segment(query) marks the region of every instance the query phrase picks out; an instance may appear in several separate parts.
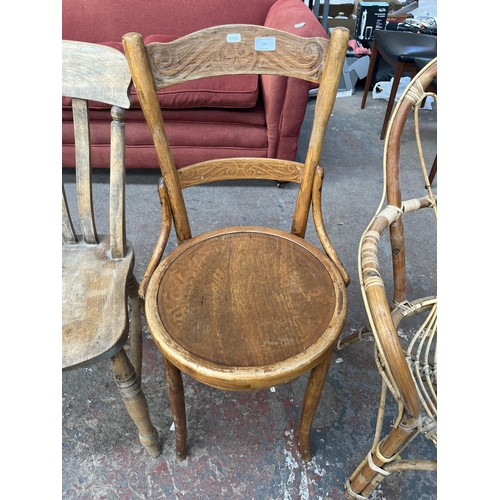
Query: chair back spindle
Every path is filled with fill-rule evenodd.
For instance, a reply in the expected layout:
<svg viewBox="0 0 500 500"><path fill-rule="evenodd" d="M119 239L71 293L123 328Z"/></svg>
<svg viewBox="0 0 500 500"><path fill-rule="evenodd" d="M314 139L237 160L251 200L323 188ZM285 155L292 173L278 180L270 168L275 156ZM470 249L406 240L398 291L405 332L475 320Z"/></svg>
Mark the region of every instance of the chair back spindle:
<svg viewBox="0 0 500 500"><path fill-rule="evenodd" d="M130 95L131 77L126 61L120 51L108 47L80 42L72 42L64 41L62 49L62 94L71 98L72 103L76 157L76 187L79 222L83 241L88 244L98 244L99 240L94 214L92 188L92 163L90 143L89 101L93 100L112 105L110 176L110 239L111 254L113 258L121 258L125 255L126 240L124 214L125 177L123 157L125 153L124 116L124 108L129 108L131 103ZM68 207L63 185L63 242L69 244L78 242ZM108 63L99 64L103 57ZM74 60L80 60L81 64L73 64Z"/></svg>

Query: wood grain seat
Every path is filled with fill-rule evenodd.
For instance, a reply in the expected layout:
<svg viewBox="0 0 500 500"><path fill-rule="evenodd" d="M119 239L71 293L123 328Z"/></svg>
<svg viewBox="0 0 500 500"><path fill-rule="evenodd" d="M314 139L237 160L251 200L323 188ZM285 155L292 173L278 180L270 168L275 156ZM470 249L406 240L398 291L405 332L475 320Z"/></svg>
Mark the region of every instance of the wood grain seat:
<svg viewBox="0 0 500 500"><path fill-rule="evenodd" d="M160 265L149 286L146 305L149 320L153 325L156 340L161 350L169 352L173 363L181 363L185 372L209 385L222 389L243 391L263 388L289 380L306 372L331 350L343 322L342 314L346 308L342 277L329 259L314 246L288 233L262 228L247 227L213 231L192 239L172 252ZM280 372L270 379L269 373ZM237 375L232 371L238 366Z"/></svg>
<svg viewBox="0 0 500 500"><path fill-rule="evenodd" d="M110 252L109 237L101 236L99 245L64 245L62 252L63 267L62 272L62 368L76 368L114 354L122 348L128 338L127 302L124 298L124 292L127 288L127 278L133 265L133 253L130 245L123 259L109 259Z"/></svg>

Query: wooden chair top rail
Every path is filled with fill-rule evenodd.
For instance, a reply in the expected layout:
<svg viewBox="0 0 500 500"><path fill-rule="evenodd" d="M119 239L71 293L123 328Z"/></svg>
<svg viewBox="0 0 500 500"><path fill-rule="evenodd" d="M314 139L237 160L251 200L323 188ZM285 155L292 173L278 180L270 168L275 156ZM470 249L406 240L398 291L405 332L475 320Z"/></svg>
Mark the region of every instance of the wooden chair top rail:
<svg viewBox="0 0 500 500"><path fill-rule="evenodd" d="M130 108L131 102L130 95L131 77L125 57L119 50L101 45L82 42L63 40L62 45L62 96L91 100L121 107L125 109Z"/></svg>
<svg viewBox="0 0 500 500"><path fill-rule="evenodd" d="M166 43L153 42L147 45L147 53L155 75L155 82L157 89L200 78L224 75L230 70L231 74L266 74L293 77L313 82L319 84L323 68L322 61L328 45L328 40L320 37L305 38L275 29L256 25L241 25L235 24L204 29L185 36L181 39Z"/></svg>

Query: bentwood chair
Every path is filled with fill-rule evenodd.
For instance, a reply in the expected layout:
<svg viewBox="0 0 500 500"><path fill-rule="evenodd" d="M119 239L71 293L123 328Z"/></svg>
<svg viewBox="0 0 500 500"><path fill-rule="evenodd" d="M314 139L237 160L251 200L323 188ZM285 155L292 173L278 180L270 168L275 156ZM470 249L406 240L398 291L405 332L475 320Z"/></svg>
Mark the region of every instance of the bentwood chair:
<svg viewBox="0 0 500 500"><path fill-rule="evenodd" d="M128 411L138 428L140 441L154 458L160 454L157 431L151 423L147 403L141 387L142 328L138 284L133 274L134 252L131 243L126 239L124 197L125 181L124 112L130 105L129 90L132 83L125 56L116 49L82 42L62 41L62 95L71 99L72 104L76 151L76 188L78 217L71 218L64 185L62 193L62 370L68 370L83 367L107 358L111 360L115 380ZM99 234L96 227L93 204L89 120L89 100L94 107L98 103L109 104L108 109L99 111L110 113L110 137L109 234ZM131 360L123 349L130 333ZM130 316L128 298L130 298Z"/></svg>
<svg viewBox="0 0 500 500"><path fill-rule="evenodd" d="M175 424L177 459L186 457L187 430L182 372L214 388L233 391L251 391L271 387L311 371L303 403L299 434L302 459L311 460L310 433L313 417L321 396L334 347L345 322L347 307L346 285L349 279L324 229L320 207L323 170L319 164L326 128L334 105L349 35L346 29L335 30L329 42L326 38L305 38L262 26L230 25L201 30L169 43L144 44L141 35L134 33L123 36L123 45L142 108L154 139L162 175L160 189L166 222L171 208L179 245L156 266L163 252L167 229L162 234L161 241L144 278L146 319L152 336L163 356L167 385ZM319 85L312 135L305 163L275 159L237 158L206 161L177 170L172 158L157 96L157 90L185 81L224 74L271 74L304 79ZM216 229L192 236L182 189L205 183L230 179L279 179L299 185L291 232L257 226L240 226ZM311 201L314 223L325 253L304 239Z"/></svg>
<svg viewBox="0 0 500 500"><path fill-rule="evenodd" d="M430 253L429 242L436 240L430 235L437 227L437 196L430 180L430 170L427 165L434 152L424 154L419 115L419 109L423 99L431 95L437 100L436 94L424 91L437 76L437 57L416 75L402 95L389 124L384 153L384 167L385 187L381 202L374 217L362 236L358 256L359 275L362 293L370 326L341 340L340 347L345 347L366 335L374 335L375 360L382 379L380 402L373 444L366 457L346 482L346 496L351 499L366 499L384 477L395 471L410 470L437 470L436 460L404 460L400 455L407 445L421 433L437 446L437 294L435 281L422 285L422 277L413 277L411 263L407 263L407 257L411 252L410 242L421 243ZM390 431L383 437L387 388L393 394L398 406L398 413ZM388 228L392 261L392 280L384 272L385 267L379 249ZM408 157L408 133L403 134L404 125L413 121L415 128L416 145L414 162ZM422 170L422 179L416 186L408 186L403 182L410 177L405 171L412 167ZM408 229L417 217L419 212L418 236L404 231L403 217ZM412 291L418 286L423 291L424 297L412 297ZM404 202L402 192L413 197ZM401 158L404 158L404 168L401 176ZM401 154L402 137L406 150ZM436 274L431 267L426 276ZM388 299L392 289L393 299ZM429 232L422 232L422 226Z"/></svg>
<svg viewBox="0 0 500 500"><path fill-rule="evenodd" d="M414 78L417 72L415 65L415 58L427 58L432 59L437 56L437 36L432 35L386 30L376 30L374 33L374 39L371 50L370 63L364 89L362 100L361 109L365 108L366 101L373 74L380 58L395 68L395 72L380 137L381 140L385 139L389 119L393 110L395 100L400 80L404 72L410 72Z"/></svg>

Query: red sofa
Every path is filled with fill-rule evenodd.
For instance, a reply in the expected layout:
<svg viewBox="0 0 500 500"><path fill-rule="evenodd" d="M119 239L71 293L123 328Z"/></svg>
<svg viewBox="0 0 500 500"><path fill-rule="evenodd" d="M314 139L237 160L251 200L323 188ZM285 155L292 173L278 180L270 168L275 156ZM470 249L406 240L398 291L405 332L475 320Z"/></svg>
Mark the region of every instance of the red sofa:
<svg viewBox="0 0 500 500"><path fill-rule="evenodd" d="M178 169L196 162L222 157L270 157L291 160L295 159L298 139L305 112L310 86L309 82L273 76L244 75L240 76L209 78L195 82L189 82L160 92L166 129ZM225 24L252 24L269 26L303 36L327 36L312 12L302 0L150 0L142 2L138 0L62 0L62 39L106 44L122 51L121 36L132 31L139 32L147 43L154 41L168 41L203 28ZM132 87L133 106L126 114L126 168L159 168L151 136ZM109 167L109 148L103 145L109 138L109 115L96 105L90 108L91 126L92 160L95 167ZM62 159L63 167L74 167L74 142L70 102L63 100L63 113L62 132L63 138Z"/></svg>

